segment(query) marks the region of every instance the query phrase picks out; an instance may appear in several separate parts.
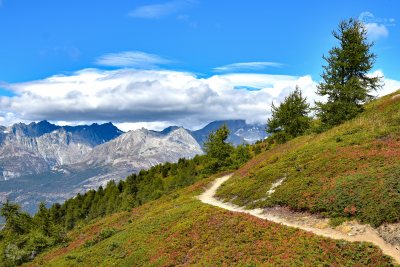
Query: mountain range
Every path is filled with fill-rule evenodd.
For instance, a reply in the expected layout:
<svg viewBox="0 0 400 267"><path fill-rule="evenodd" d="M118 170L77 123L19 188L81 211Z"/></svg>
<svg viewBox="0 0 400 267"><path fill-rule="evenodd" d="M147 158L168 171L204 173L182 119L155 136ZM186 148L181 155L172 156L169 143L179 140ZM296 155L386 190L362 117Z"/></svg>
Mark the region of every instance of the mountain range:
<svg viewBox="0 0 400 267"><path fill-rule="evenodd" d="M215 121L196 131L191 131L178 126L172 126L160 131L148 130L144 128L124 133L111 123L74 126L60 126L44 121L27 124L19 123L8 127L0 126L0 201L7 199L20 203L27 211L34 212L40 200L49 203L60 202L79 193L104 185L110 180L119 180L124 178L128 175L164 162L177 162L179 158L191 158L198 154L203 154L202 147L209 134L225 123L231 131L228 141L235 145L254 142L266 136L264 126L246 124L245 120L230 120L228 121Z"/></svg>

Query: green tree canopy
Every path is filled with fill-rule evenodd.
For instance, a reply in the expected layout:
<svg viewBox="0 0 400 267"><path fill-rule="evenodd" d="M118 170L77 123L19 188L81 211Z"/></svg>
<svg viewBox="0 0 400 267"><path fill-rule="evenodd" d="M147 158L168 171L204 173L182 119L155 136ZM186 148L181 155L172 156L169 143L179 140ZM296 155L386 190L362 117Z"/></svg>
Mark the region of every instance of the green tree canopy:
<svg viewBox="0 0 400 267"><path fill-rule="evenodd" d="M224 124L223 126L214 132L210 133L207 140L204 144L204 149L209 159L207 166L210 172L215 172L222 169L225 166L229 165L228 159L233 150L233 146L226 141L230 132L227 126Z"/></svg>
<svg viewBox="0 0 400 267"><path fill-rule="evenodd" d="M8 233L12 235L17 234L23 234L28 232L31 227L32 222L32 218L27 213L23 212L18 204L12 203L7 200L2 206L0 210L0 215L5 218L5 223L4 230L8 232Z"/></svg>
<svg viewBox="0 0 400 267"><path fill-rule="evenodd" d="M370 51L373 44L368 42L367 37L367 32L364 26L360 21L351 18L340 23L337 31L333 31L333 36L338 40L339 44L331 49L328 56L322 58L326 61L327 65L323 66L324 70L321 76L323 80L318 86L317 93L322 96L327 96L327 103L316 102L319 117L325 128L330 128L354 117L359 113L363 111L363 104L372 99L371 92L381 87L381 77L368 77L368 73L372 68L376 58L376 55Z"/></svg>
<svg viewBox="0 0 400 267"><path fill-rule="evenodd" d="M310 118L308 115L310 107L298 86L296 88L289 96L285 97L284 101L277 107L272 103L271 111L272 113L271 118L268 119L267 124L267 132L273 135L272 137L281 143L303 134L310 126Z"/></svg>

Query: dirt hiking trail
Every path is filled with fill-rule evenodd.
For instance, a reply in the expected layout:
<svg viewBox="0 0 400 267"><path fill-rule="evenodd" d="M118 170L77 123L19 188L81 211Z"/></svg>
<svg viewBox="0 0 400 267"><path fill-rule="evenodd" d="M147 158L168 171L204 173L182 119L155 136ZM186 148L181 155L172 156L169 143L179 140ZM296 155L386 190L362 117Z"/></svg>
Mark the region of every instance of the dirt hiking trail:
<svg viewBox="0 0 400 267"><path fill-rule="evenodd" d="M197 198L204 203L219 207L230 211L246 213L256 217L311 232L318 235L335 239L341 239L353 242L355 241L370 242L382 249L384 254L388 255L394 258L397 264L400 264L400 250L393 245L389 244L381 237L379 236L378 231L367 225L362 225L354 221L345 223L339 226L334 228L329 225L329 219L319 217L314 215L303 213L297 213L284 208L252 209L245 209L236 205L227 202L223 202L215 197L216 192L219 187L233 175L231 174L216 179L207 190L206 190Z"/></svg>

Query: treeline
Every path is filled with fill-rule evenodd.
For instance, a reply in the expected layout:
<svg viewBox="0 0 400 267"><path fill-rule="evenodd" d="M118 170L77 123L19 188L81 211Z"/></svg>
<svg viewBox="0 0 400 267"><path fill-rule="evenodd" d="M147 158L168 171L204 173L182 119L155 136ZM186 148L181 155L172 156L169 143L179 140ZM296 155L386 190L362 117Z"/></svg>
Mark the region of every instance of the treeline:
<svg viewBox="0 0 400 267"><path fill-rule="evenodd" d="M49 247L68 242L66 233L77 225L86 223L92 220L121 211L126 211L179 189L192 184L201 179L215 173L222 171L235 169L250 159L255 152L248 146L243 145L234 147L226 142L229 132L225 125L215 132L210 134L209 138L205 145L205 155L198 155L191 159L181 159L176 163L166 163L155 166L148 170L143 170L136 174L129 175L126 179L118 182L110 181L104 188L100 187L96 190L91 190L83 194L79 194L75 197L67 200L62 204L57 203L47 208L44 202L40 204L37 212L33 217L21 210L19 205L8 202L4 203L0 211L6 222L0 233L0 244L1 254L0 261L5 266L17 265L32 259L39 253Z"/></svg>

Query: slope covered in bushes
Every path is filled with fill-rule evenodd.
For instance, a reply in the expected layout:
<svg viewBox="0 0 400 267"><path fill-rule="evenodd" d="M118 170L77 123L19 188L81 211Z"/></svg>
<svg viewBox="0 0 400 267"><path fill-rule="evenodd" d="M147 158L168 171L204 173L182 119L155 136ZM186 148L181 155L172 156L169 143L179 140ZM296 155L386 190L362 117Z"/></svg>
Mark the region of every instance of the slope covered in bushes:
<svg viewBox="0 0 400 267"><path fill-rule="evenodd" d="M118 213L100 220L94 223L77 228L69 233L70 243L64 247L59 247L37 257L31 265L36 266L42 264L49 266L174 266L178 265L219 266L254 266L262 264L268 266L392 266L390 258L383 255L379 249L367 243L352 243L319 237L310 233L259 219L243 214L234 213L203 204L195 198L215 176L169 195L148 203L129 212Z"/></svg>
<svg viewBox="0 0 400 267"><path fill-rule="evenodd" d="M317 212L329 217L342 219L347 218L356 218L361 221L376 226L386 222L390 223L400 221L400 97L394 97L398 92L368 103L365 112L353 119L339 126L320 134L312 134L300 137L282 145L271 144L267 140L259 145L264 151L236 172L235 176L220 188L216 195L239 205L251 207L288 206L294 210L303 211ZM283 183L275 189L275 193L268 193L274 183L282 179Z"/></svg>

